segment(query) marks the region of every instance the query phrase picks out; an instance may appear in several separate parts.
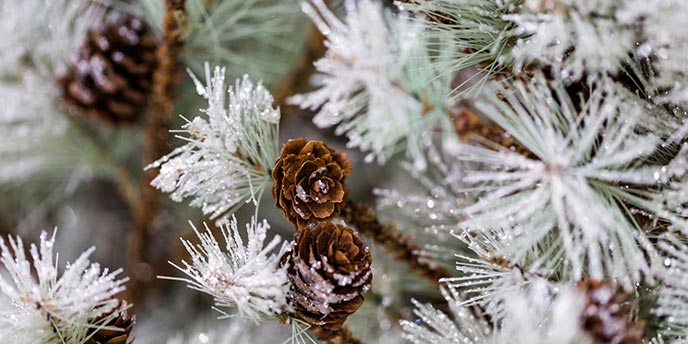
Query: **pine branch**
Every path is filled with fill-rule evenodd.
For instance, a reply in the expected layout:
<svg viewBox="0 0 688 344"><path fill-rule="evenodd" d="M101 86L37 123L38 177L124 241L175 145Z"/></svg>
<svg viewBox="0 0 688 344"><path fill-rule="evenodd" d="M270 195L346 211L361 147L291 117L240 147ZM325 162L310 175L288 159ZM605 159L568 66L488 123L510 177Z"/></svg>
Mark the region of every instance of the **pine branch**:
<svg viewBox="0 0 688 344"><path fill-rule="evenodd" d="M345 221L355 226L361 234L368 236L384 246L387 250L394 254L396 259L406 261L411 269L427 279L435 285L439 285L441 281L452 276L449 271L439 266L422 261L419 253L421 249L415 242L412 237L405 235L397 230L392 224L381 224L371 206L365 203L354 204L350 201L342 210L342 216ZM488 317L484 316L484 311L478 306L469 310L474 317L483 319L489 323L493 321ZM461 293L464 291L456 289Z"/></svg>
<svg viewBox="0 0 688 344"><path fill-rule="evenodd" d="M175 96L175 91L180 75L180 56L183 49L186 26L185 0L166 0L163 21L163 42L156 52L159 63L153 77L153 89L149 112L148 123L144 129L143 160L145 165L169 152L168 135L170 124L170 114L173 108ZM157 174L155 170L148 170L143 175L139 184L141 200L143 205L142 211L132 214L133 224L128 237L128 270L130 274L135 273L137 265L143 261L150 241L150 227L159 212L161 201L160 193L154 188L150 184ZM142 281L134 276L132 283L128 290L135 301L142 291L139 285Z"/></svg>
<svg viewBox="0 0 688 344"><path fill-rule="evenodd" d="M421 249L411 237L407 236L400 232L391 224L384 225L380 223L373 209L368 204L362 203L357 204L349 203L342 211L342 215L345 220L355 226L361 234L368 236L384 246L388 250L395 255L396 259L406 261L412 269L435 284L442 278L452 276L444 268L430 264L421 260L419 253Z"/></svg>

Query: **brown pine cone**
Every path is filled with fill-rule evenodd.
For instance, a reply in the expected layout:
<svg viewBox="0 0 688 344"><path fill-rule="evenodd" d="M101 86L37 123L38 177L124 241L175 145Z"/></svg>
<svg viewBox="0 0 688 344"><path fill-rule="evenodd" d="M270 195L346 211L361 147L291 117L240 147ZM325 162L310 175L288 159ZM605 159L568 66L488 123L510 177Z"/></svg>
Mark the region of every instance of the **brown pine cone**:
<svg viewBox="0 0 688 344"><path fill-rule="evenodd" d="M582 326L585 332L589 334L595 344L642 344L645 322L640 320L632 321L630 313L631 305L627 303L628 295L612 283L595 280L584 280L578 283L578 288L585 293L587 299L581 315Z"/></svg>
<svg viewBox="0 0 688 344"><path fill-rule="evenodd" d="M325 339L327 335L340 329L347 317L358 309L364 301L362 294L370 288L372 280L372 257L368 248L350 227L329 222L321 222L313 229L297 232L294 237L295 246L283 256L282 263L289 263L288 274L291 285L288 300L294 311L292 316L315 326L321 339Z"/></svg>
<svg viewBox="0 0 688 344"><path fill-rule="evenodd" d="M101 322L97 322L99 325L117 328L121 330L101 329L97 330L87 341L85 344L121 344L130 343L134 340L131 334L135 321L135 317L130 317L127 312L126 302L122 302L120 307L116 310L118 312L118 317L111 321L103 324ZM109 315L105 315L103 318L107 317Z"/></svg>
<svg viewBox="0 0 688 344"><path fill-rule="evenodd" d="M126 124L138 121L147 103L152 84L152 76L157 63L155 52L156 46L153 34L149 28L141 19L119 12L113 12L101 27L89 30L77 53L68 63L68 72L56 79L64 102L90 117L108 121L114 124Z"/></svg>
<svg viewBox="0 0 688 344"><path fill-rule="evenodd" d="M127 311L127 303L123 300L115 311L118 312L118 317L103 324L102 320L111 314L106 314L99 319L100 321L96 322L98 325L117 328L120 330L102 329L96 330L91 337L87 340L85 344L120 344L131 343L134 339L131 334L131 330L133 329L136 322L136 317L130 317Z"/></svg>
<svg viewBox="0 0 688 344"><path fill-rule="evenodd" d="M351 173L351 166L346 153L338 153L328 147L322 141L311 141L301 138L288 141L283 147L272 174L274 180L273 195L276 201L276 206L282 210L289 221L296 225L299 230L304 230L311 219L324 220L338 215L347 199L348 193L344 180Z"/></svg>

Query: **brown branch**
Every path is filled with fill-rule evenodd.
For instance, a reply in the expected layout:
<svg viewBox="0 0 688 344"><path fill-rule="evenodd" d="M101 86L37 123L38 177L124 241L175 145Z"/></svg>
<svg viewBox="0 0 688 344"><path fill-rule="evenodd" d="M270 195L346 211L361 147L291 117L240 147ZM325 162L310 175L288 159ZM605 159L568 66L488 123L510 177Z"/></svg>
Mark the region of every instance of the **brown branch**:
<svg viewBox="0 0 688 344"><path fill-rule="evenodd" d="M431 265L421 260L419 254L420 248L410 236L405 235L394 228L392 224L382 225L377 218L375 212L368 204L364 203L354 204L349 202L342 211L342 216L344 220L357 227L358 231L380 243L400 260L406 261L413 270L434 284L439 285L441 279L451 277L450 273L440 266ZM480 306L469 307L469 310L474 317L478 319L483 319L492 325L492 321ZM457 290L461 296L464 290Z"/></svg>
<svg viewBox="0 0 688 344"><path fill-rule="evenodd" d="M139 187L133 183L133 179L128 170L124 167L119 167L115 174L115 182L122 199L126 203L132 218L137 218L141 216L144 209L144 205L141 199Z"/></svg>
<svg viewBox="0 0 688 344"><path fill-rule="evenodd" d="M327 344L364 344L361 340L353 336L350 330L346 326L342 326L337 332L326 331L319 328L313 328L312 332L322 341Z"/></svg>
<svg viewBox="0 0 688 344"><path fill-rule="evenodd" d="M478 116L469 106L462 106L456 115L450 114L456 132L462 141L466 141L478 137L500 146L518 153L528 158L535 158L534 154L523 145L516 140L503 129L496 124Z"/></svg>
<svg viewBox="0 0 688 344"><path fill-rule="evenodd" d="M168 134L170 123L170 116L173 109L175 97L175 90L180 77L180 56L183 49L186 24L185 0L166 0L162 28L162 44L158 48L156 53L158 64L153 76L153 87L149 109L148 123L144 129L144 136L142 157L144 166L169 152ZM145 256L151 240L151 227L159 212L161 203L160 193L149 184L158 173L153 170L148 170L143 174L139 184L139 195L141 199L141 210L132 212L133 224L128 236L128 256L127 260L128 272L133 277L128 289L129 296L134 303L142 294L141 284L146 282L139 276L135 276L140 264L145 261Z"/></svg>
<svg viewBox="0 0 688 344"><path fill-rule="evenodd" d="M397 259L407 262L414 271L430 280L433 284L437 284L441 278L449 277L451 276L448 271L441 267L430 264L421 260L419 253L421 249L415 242L413 238L400 232L391 224L384 225L380 223L373 209L368 204L362 203L354 205L351 201L342 211L342 215L345 220L356 227L360 233L373 239L394 254Z"/></svg>

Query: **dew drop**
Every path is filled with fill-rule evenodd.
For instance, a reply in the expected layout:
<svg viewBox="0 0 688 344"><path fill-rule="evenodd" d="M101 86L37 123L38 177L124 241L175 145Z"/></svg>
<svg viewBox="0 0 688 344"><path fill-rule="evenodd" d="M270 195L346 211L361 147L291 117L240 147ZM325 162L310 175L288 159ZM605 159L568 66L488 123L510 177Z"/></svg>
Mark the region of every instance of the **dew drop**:
<svg viewBox="0 0 688 344"><path fill-rule="evenodd" d="M672 265L672 259L670 258L665 258L663 264L666 267L671 267Z"/></svg>

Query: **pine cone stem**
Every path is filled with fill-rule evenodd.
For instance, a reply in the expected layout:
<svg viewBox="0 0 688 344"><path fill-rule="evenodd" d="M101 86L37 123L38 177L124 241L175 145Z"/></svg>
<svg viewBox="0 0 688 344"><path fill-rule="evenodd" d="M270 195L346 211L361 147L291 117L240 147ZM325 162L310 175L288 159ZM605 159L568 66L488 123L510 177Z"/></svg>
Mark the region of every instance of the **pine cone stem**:
<svg viewBox="0 0 688 344"><path fill-rule="evenodd" d="M184 46L184 33L186 29L186 19L185 0L166 0L162 27L163 41L156 51L158 65L153 75L153 87L151 101L149 107L149 117L144 132L143 152L142 156L144 165L149 163L168 153L169 149L168 136L170 125L170 116L172 112L175 98L175 91L180 75L180 56ZM151 239L150 228L160 209L161 199L160 192L153 188L150 184L157 174L155 170L148 170L143 174L139 184L140 194L144 209L140 212L132 214L133 224L128 237L128 270L130 274L135 274L139 264L143 261ZM129 295L134 302L141 296L142 288L140 288L141 280L134 275L128 290Z"/></svg>
<svg viewBox="0 0 688 344"><path fill-rule="evenodd" d="M361 340L353 336L351 332L347 326L342 326L339 330L335 332L321 331L317 328L313 330L317 337L325 343L328 344L365 344Z"/></svg>
<svg viewBox="0 0 688 344"><path fill-rule="evenodd" d="M395 255L398 260L402 260L407 262L411 269L429 280L434 284L438 284L440 279L451 276L447 270L439 266L435 266L422 261L418 254L421 249L410 236L405 235L397 230L392 224L381 224L372 208L368 204L362 203L354 205L351 201L343 210L343 216L345 220L355 226L361 234L369 237L381 244L388 250Z"/></svg>

